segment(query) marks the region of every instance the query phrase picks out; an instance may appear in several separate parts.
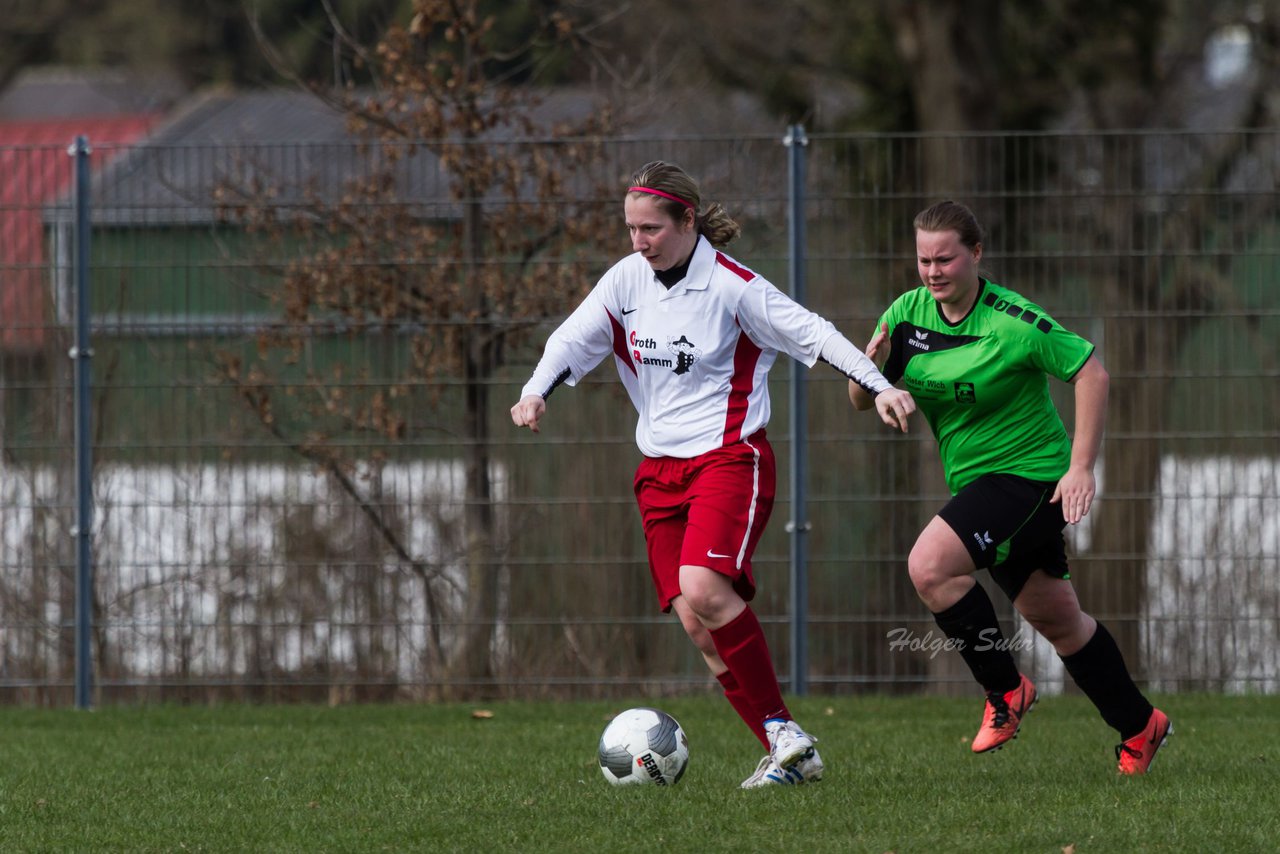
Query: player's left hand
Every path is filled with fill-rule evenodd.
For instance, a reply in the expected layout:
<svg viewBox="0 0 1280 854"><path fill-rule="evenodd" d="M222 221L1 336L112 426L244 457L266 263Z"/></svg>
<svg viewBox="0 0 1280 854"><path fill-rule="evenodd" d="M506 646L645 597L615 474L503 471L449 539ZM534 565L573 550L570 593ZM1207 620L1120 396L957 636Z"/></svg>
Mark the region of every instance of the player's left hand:
<svg viewBox="0 0 1280 854"><path fill-rule="evenodd" d="M1072 466L1058 483L1049 503L1060 503L1065 521L1070 524L1077 524L1088 512L1096 493L1096 478L1091 468Z"/></svg>
<svg viewBox="0 0 1280 854"><path fill-rule="evenodd" d="M875 397L875 407L886 425L900 429L905 434L908 430L908 416L916 410L916 404L910 393L899 389L891 388L882 392Z"/></svg>

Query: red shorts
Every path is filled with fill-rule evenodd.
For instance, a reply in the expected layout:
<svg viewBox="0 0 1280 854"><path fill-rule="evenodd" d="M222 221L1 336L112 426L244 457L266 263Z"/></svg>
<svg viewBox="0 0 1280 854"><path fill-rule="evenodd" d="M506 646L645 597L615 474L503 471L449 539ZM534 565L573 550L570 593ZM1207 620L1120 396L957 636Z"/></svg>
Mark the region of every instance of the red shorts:
<svg viewBox="0 0 1280 854"><path fill-rule="evenodd" d="M705 566L730 578L738 594L748 602L754 597L755 587L750 560L772 510L776 486L775 456L763 429L742 441L690 458L645 458L637 469L634 487L642 519L651 571L662 611L670 611L672 599L680 595L679 570L681 565Z"/></svg>

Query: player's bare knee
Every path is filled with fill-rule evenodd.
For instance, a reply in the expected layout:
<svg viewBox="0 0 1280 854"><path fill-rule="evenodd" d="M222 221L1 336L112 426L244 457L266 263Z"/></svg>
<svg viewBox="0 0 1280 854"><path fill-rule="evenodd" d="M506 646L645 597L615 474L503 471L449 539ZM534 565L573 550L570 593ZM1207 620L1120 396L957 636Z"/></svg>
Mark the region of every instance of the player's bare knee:
<svg viewBox="0 0 1280 854"><path fill-rule="evenodd" d="M684 596L691 610L702 622L713 621L719 616L722 606L717 591L696 588L691 591L685 591Z"/></svg>
<svg viewBox="0 0 1280 854"><path fill-rule="evenodd" d="M1063 634L1063 627L1060 621L1038 613L1024 613L1020 614L1033 630L1052 643Z"/></svg>
<svg viewBox="0 0 1280 854"><path fill-rule="evenodd" d="M1020 614L1035 631L1056 647L1060 644L1069 640L1079 633L1080 623L1078 614L1064 613L1057 613L1049 611L1020 612Z"/></svg>
<svg viewBox="0 0 1280 854"><path fill-rule="evenodd" d="M731 597L726 595L725 586L714 582L720 577L707 574L691 574L687 576L682 575L682 596L686 604L696 617L704 623L709 621L713 623L719 619L729 605Z"/></svg>
<svg viewBox="0 0 1280 854"><path fill-rule="evenodd" d="M950 577L943 569L938 561L930 559L925 551L917 548L912 550L908 559L908 570L909 576L919 596L927 601Z"/></svg>

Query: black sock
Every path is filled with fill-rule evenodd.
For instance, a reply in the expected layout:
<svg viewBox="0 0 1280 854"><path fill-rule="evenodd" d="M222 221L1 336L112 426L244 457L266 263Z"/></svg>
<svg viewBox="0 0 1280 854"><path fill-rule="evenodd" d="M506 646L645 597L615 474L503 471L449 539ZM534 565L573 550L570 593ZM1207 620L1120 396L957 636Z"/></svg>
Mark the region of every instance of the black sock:
<svg viewBox="0 0 1280 854"><path fill-rule="evenodd" d="M1076 653L1061 658L1066 669L1076 683L1097 708L1105 722L1120 733L1122 740L1127 740L1143 731L1153 710L1152 705L1139 690L1129 674L1120 651L1113 637L1102 624L1098 622L1094 636Z"/></svg>
<svg viewBox="0 0 1280 854"><path fill-rule="evenodd" d="M988 693L994 692L1005 693L1019 687L1020 676L1013 658L1004 640L991 600L983 588L975 582L969 592L951 607L933 614L936 623L949 638L959 642L959 652L975 678Z"/></svg>

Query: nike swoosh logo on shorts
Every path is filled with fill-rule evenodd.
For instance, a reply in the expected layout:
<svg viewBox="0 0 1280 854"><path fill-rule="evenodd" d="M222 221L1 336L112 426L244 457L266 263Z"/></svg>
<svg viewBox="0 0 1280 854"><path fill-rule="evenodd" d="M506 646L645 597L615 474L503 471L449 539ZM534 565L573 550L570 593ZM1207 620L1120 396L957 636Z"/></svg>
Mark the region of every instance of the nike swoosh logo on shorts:
<svg viewBox="0 0 1280 854"><path fill-rule="evenodd" d="M729 558L733 556L726 554L718 554L709 549L707 552L707 556L711 558Z"/></svg>

